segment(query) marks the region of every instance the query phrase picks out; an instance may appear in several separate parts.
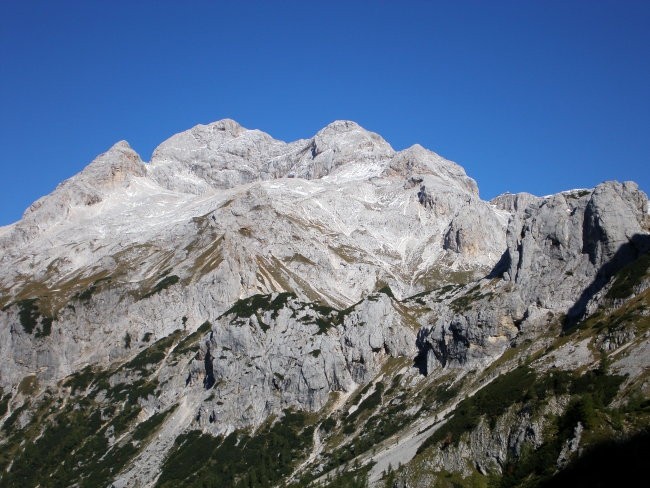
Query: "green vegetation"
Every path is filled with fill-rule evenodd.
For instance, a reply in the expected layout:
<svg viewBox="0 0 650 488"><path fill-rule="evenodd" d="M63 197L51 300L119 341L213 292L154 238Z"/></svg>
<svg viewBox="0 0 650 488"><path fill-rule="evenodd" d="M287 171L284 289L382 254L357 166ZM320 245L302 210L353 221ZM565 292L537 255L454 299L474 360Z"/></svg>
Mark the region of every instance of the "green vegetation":
<svg viewBox="0 0 650 488"><path fill-rule="evenodd" d="M395 393L396 389L392 387L384 393L384 384L380 382L375 385L375 390L362 401L354 412L345 417L341 423L341 431L345 434L357 433L349 443L334 450L326 456L323 464L325 472L341 468L360 454L371 450L381 442L395 434L405 427L413 420L413 416L404 413L404 404L406 400L405 392L389 400L387 397L388 393ZM331 432L336 426L336 419L327 418L321 425L321 430L325 433ZM354 403L367 392L372 383L356 394ZM304 482L313 480L308 475L303 478ZM383 399L384 405L383 409L377 410ZM344 468L348 472L350 465ZM345 485L331 485L335 486L347 486Z"/></svg>
<svg viewBox="0 0 650 488"><path fill-rule="evenodd" d="M475 302L483 298L489 298L493 296L492 292L488 292L483 295L480 291L480 285L476 285L471 289L467 292L461 296L453 300L450 304L451 308L456 312L460 312L465 311L470 309Z"/></svg>
<svg viewBox="0 0 650 488"><path fill-rule="evenodd" d="M452 417L440 428L431 435L418 449L419 454L432 445L444 440L444 446L452 443L457 444L461 435L477 427L484 414L493 422L511 405L524 400L528 391L535 382L535 373L527 367L520 367L499 377L480 390L476 394L461 401L456 408Z"/></svg>
<svg viewBox="0 0 650 488"><path fill-rule="evenodd" d="M318 326L317 335L325 334L330 329L342 324L346 316L350 314L360 302L340 311L328 306L315 303L301 303L301 310L308 309L316 313L314 315L308 314L304 315L300 320L306 324L314 324ZM364 325L363 323L358 325Z"/></svg>
<svg viewBox="0 0 650 488"><path fill-rule="evenodd" d="M141 351L137 356L123 366L123 368L131 370L138 371L143 374L147 374L149 371L149 366L158 364L166 357L167 353L182 332L179 328L171 334L155 342L155 343Z"/></svg>
<svg viewBox="0 0 650 488"><path fill-rule="evenodd" d="M19 300L16 304L19 309L19 319L24 331L28 334L34 333L35 337L40 338L48 336L51 334L51 328L54 318L48 316L42 315L39 309L37 298ZM41 329L37 329L40 320Z"/></svg>
<svg viewBox="0 0 650 488"><path fill-rule="evenodd" d="M378 382L375 386L374 392L369 395L361 402L356 410L345 418L345 423L348 424L353 423L360 415L366 411L374 411L381 403L382 395L384 390L384 386L382 382Z"/></svg>
<svg viewBox="0 0 650 488"><path fill-rule="evenodd" d="M262 312L272 311L271 318L275 319L280 309L286 306L290 299L296 299L296 295L288 292L278 294L274 299L272 294L265 295L257 294L247 298L239 300L219 318L229 315L233 315L231 323L238 318L247 318L252 316L256 316L258 323L264 332L269 329L270 325L265 323L262 319ZM318 330L315 334L324 334L331 328L342 323L344 317L352 311L354 306L344 310L340 311L328 306L317 303L304 303L300 302L300 310L307 309L314 312L313 314L307 313L301 317L300 322L307 324L314 324L318 326ZM294 318L297 311L294 310Z"/></svg>
<svg viewBox="0 0 650 488"><path fill-rule="evenodd" d="M238 300L235 304L222 315L222 317L233 314L237 317L244 318L254 315L259 311L273 311L272 317L276 318L279 310L285 306L290 298L296 298L295 294L287 292L279 293L273 300L271 294L264 295L257 294L247 298Z"/></svg>
<svg viewBox="0 0 650 488"><path fill-rule="evenodd" d="M591 371L578 378L572 373L557 371L539 377L528 366L520 366L512 371L500 376L480 390L476 394L461 401L458 405L452 417L420 446L418 454L433 445L442 442L442 448L452 443L457 444L462 434L470 431L477 427L483 416L488 418L492 427L498 417L514 404L520 403L535 407L541 398L570 393L574 396L574 401L567 411L567 418L572 430L578 420L586 426L593 426L596 422L594 415L595 408L602 409L611 402L624 378L616 375L608 375L602 367L595 371Z"/></svg>
<svg viewBox="0 0 650 488"><path fill-rule="evenodd" d="M627 329L635 330L637 333L641 334L650 329L650 317L647 312L650 307L650 288L624 303L621 307L611 311L600 309L585 319L571 327L564 330L563 335L570 335L582 331L589 335L594 332L612 334L620 330Z"/></svg>
<svg viewBox="0 0 650 488"><path fill-rule="evenodd" d="M177 405L165 411L153 414L150 418L139 424L133 433L133 439L141 441L146 439L157 430L167 417L176 409Z"/></svg>
<svg viewBox="0 0 650 488"><path fill-rule="evenodd" d="M124 408L118 405L104 407L87 398L81 399L62 408L47 395L34 409L30 422L19 432L13 432L4 444L0 458L0 486L77 486L85 488L108 485L112 478L140 449L127 438L111 447L108 443L108 429L114 427L116 433L126 430L120 426L129 426L141 409L129 404ZM136 427L134 436L139 440L145 439L162 421L159 415Z"/></svg>
<svg viewBox="0 0 650 488"><path fill-rule="evenodd" d="M367 466L362 468L351 469L339 474L332 479L326 480L322 486L325 488L368 488L368 472L371 466Z"/></svg>
<svg viewBox="0 0 650 488"><path fill-rule="evenodd" d="M125 402L131 405L137 405L139 398L147 398L150 396L154 395L159 385L157 378L150 381L140 379L129 384L120 383L113 387L107 389L107 397L119 402ZM102 384L97 389L104 389Z"/></svg>
<svg viewBox="0 0 650 488"><path fill-rule="evenodd" d="M44 316L41 320L41 329L36 331L35 336L35 337L40 338L48 336L51 334L51 329L52 323L54 319L50 317L46 317Z"/></svg>
<svg viewBox="0 0 650 488"><path fill-rule="evenodd" d="M36 305L37 299L25 299L17 302L19 309L19 318L22 326L26 333L31 334L37 325L37 322L40 316L38 306Z"/></svg>
<svg viewBox="0 0 650 488"><path fill-rule="evenodd" d="M86 302L90 300L92 296L96 293L99 287L102 282L111 282L111 278L107 276L94 281L88 288L76 294L72 297L77 299L77 300Z"/></svg>
<svg viewBox="0 0 650 488"><path fill-rule="evenodd" d="M19 384L17 389L19 394L20 393L24 395L29 396L33 395L36 391L38 387L38 380L36 374L31 374L24 377Z"/></svg>
<svg viewBox="0 0 650 488"><path fill-rule="evenodd" d="M337 423L336 419L330 416L324 419L320 426L320 428L323 432L328 433L330 432L336 427Z"/></svg>
<svg viewBox="0 0 650 488"><path fill-rule="evenodd" d="M188 352L197 352L199 348L198 343L199 339L211 329L212 325L209 321L205 321L196 331L190 334L178 343L173 352L175 356L184 354Z"/></svg>
<svg viewBox="0 0 650 488"><path fill-rule="evenodd" d="M385 285L378 290L378 293L382 293L392 298L395 298L393 293L392 290L389 285Z"/></svg>
<svg viewBox="0 0 650 488"><path fill-rule="evenodd" d="M80 300L81 301L89 301L90 299L97 289L96 285L94 282L90 287L76 295L76 298Z"/></svg>
<svg viewBox="0 0 650 488"><path fill-rule="evenodd" d="M156 284L150 292L142 296L143 299L148 298L162 291L179 282L180 278L175 275L167 275L163 274L164 277Z"/></svg>
<svg viewBox="0 0 650 488"><path fill-rule="evenodd" d="M537 450L527 444L518 459L508 459L499 486L505 488L520 486L525 482L532 487L549 480L556 470L556 461L566 440L571 438L579 421L586 430L585 438L612 422L612 418L617 416L617 411L608 411L607 406L616 394L624 377L608 375L606 369L601 366L607 361L603 361L600 368L577 378L571 373L565 373L559 382L573 397L562 415L554 418L546 432L545 441ZM548 376L541 384L548 384Z"/></svg>
<svg viewBox="0 0 650 488"><path fill-rule="evenodd" d="M611 431L616 424L618 418L625 415L624 409L650 409L650 403L640 398L620 411L608 407L617 393L625 377L608 374L608 358L604 355L599 367L580 376L576 372L553 371L540 376L527 366L521 366L497 378L471 397L466 398L459 403L452 417L426 440L417 451L419 456L435 446L443 450L452 445L457 445L462 435L476 428L483 418L488 420L490 427L495 428L496 420L514 406L521 411L538 412L548 397L568 395L570 400L563 414L548 419L543 444L537 448L530 444L525 444L519 456L508 458L503 470L503 475L490 477L490 486L505 488L520 486L535 486L551 477L556 470L556 462L565 441L573 437L576 425L580 422L586 430L583 439L597 439L610 428L609 436L618 434Z"/></svg>
<svg viewBox="0 0 650 488"><path fill-rule="evenodd" d="M646 429L630 438L622 440L611 440L599 443L591 447L578 459L563 470L541 483L541 487L611 486L637 486L641 480L646 479L648 459L647 455L650 451L650 430Z"/></svg>
<svg viewBox="0 0 650 488"><path fill-rule="evenodd" d="M421 410L424 411L430 411L446 403L455 398L457 398L460 393L463 382L463 378L454 384L450 381L444 383L428 389L424 393Z"/></svg>
<svg viewBox="0 0 650 488"><path fill-rule="evenodd" d="M18 420L21 414L28 409L30 405L29 400L19 407L14 409L9 417L5 421L2 427L2 431L7 434L11 434L14 430L14 426Z"/></svg>
<svg viewBox="0 0 650 488"><path fill-rule="evenodd" d="M300 320L302 323L310 325L310 324L314 324L318 326L318 330L315 335L325 334L329 329L335 326L336 318L325 317L321 315L314 315L316 316L308 315L304 315Z"/></svg>
<svg viewBox="0 0 650 488"><path fill-rule="evenodd" d="M225 438L217 438L195 431L179 436L170 454L164 464L156 486L163 488L172 487L224 487L241 488L256 487L263 488L275 486L285 477L289 475L300 457L312 442L313 426L309 426L306 413L286 411L282 419L258 430L253 437L243 432L236 432Z"/></svg>
<svg viewBox="0 0 650 488"><path fill-rule="evenodd" d="M157 430L173 409L155 414L138 426L133 426L142 410L140 400L156 393L158 386L158 379L148 380L140 378L127 384L115 382L118 370L96 370L89 366L64 380L63 386L71 389L71 401L55 400L49 390L39 397L32 398L23 405L14 409L11 416L4 423L2 448L0 452L0 486L75 486L86 488L108 485L118 471L133 458ZM25 378L17 388L25 395L35 395L37 378L33 375ZM167 338L154 344L151 349L170 347L172 339ZM112 436L121 439L111 446L107 440Z"/></svg>
<svg viewBox="0 0 650 488"><path fill-rule="evenodd" d="M606 295L607 298L618 299L622 299L627 298L633 294L635 285L638 285L650 269L650 254L645 254L623 268L615 275L613 283Z"/></svg>
<svg viewBox="0 0 650 488"><path fill-rule="evenodd" d="M91 366L86 366L86 367L70 376L64 381L63 386L66 387L71 387L73 396L77 392L81 391L85 391L95 379L96 375Z"/></svg>
<svg viewBox="0 0 650 488"><path fill-rule="evenodd" d="M566 199L578 199L588 195L591 194L591 190L579 190L574 192L568 193L564 193Z"/></svg>

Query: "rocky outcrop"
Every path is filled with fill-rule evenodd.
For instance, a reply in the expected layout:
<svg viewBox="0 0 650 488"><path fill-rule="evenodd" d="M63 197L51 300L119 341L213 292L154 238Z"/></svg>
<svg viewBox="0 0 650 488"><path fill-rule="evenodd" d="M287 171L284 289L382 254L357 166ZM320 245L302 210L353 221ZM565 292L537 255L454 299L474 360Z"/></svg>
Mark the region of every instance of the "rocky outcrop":
<svg viewBox="0 0 650 488"><path fill-rule="evenodd" d="M514 210L507 229L507 251L491 275L492 279L462 290L444 300L432 294L433 322L419 331L418 342L429 371L448 365L471 367L498 357L522 332L524 337L558 322L564 316L569 317L561 325L566 326L584 316L590 302L618 270L649 250L647 196L631 183L605 182L591 191L577 190L538 199L520 195L500 199L496 203L503 208ZM455 230L453 222L444 242L456 249L463 237L463 232ZM474 238L481 234L472 232Z"/></svg>
<svg viewBox="0 0 650 488"><path fill-rule="evenodd" d="M10 227L11 232L0 233L0 249L8 253L16 249L20 249L37 236L59 223L74 219L83 214L87 207L96 206L110 194L122 188L128 187L133 178L142 177L146 174L145 166L139 156L126 141L119 141L106 152L100 155L81 172L60 184L52 193L37 200L25 211L22 220Z"/></svg>
<svg viewBox="0 0 650 488"><path fill-rule="evenodd" d="M291 410L336 411L335 419L320 420L303 431L315 446L304 466L326 456L320 436L336 430L337 454L316 467L319 474L356 456L356 449L373 449L401 429L406 435L408 455L414 456L418 442L459 404L452 394L470 395L519 360L503 353L537 344L544 356L529 363L539 371L567 371L592 367L600 350L619 355L613 367L636 378L646 369L647 331L629 323L630 317L648 318L642 295L647 292L646 254L650 248L647 196L633 183L606 182L592 190L574 190L540 198L529 194L503 195L488 203L480 200L476 184L459 166L418 145L396 152L379 136L349 121L335 121L310 138L286 143L227 119L179 133L160 145L147 165L122 141L27 210L22 221L0 230L0 423L27 429L38 418L49 426L61 424L50 406L86 398L97 412L87 414L100 426L102 445L131 452L129 466L116 479L115 486L152 486L176 438L191 429L217 435L255 429ZM497 472L526 445L539 446L544 418L513 408L498 419L485 419L428 461L430 470ZM543 351L551 337L600 307L619 306L636 295L634 303L608 327L586 338ZM94 454L78 461L107 479L115 476ZM558 460L562 466L580 446L578 432ZM620 273L633 261L646 268ZM3 446L19 438L0 439Z"/></svg>
<svg viewBox="0 0 650 488"><path fill-rule="evenodd" d="M212 398L201 405L197 415L199 425L219 434L250 425L260 425L269 415L278 414L288 408L316 411L324 406L332 392L353 390L359 384L365 384L377 374L386 358L415 355L415 331L386 294L378 294L343 312L302 302L288 293L263 296L259 295L241 301L215 322L209 335L201 342L198 356L191 364L186 384L190 388L213 389Z"/></svg>
<svg viewBox="0 0 650 488"><path fill-rule="evenodd" d="M234 121L227 119L207 125L200 125L172 137L159 146L154 152L148 170L151 178L165 188L175 191L194 193L205 193L215 189L225 189L256 181L288 177L310 179L318 179L328 175L338 168L349 163L361 162L380 165L385 164L395 153L388 143L376 134L367 131L352 121L337 121L327 126L310 139L299 140L289 144L276 140L259 130L247 130Z"/></svg>
<svg viewBox="0 0 650 488"><path fill-rule="evenodd" d="M6 365L0 373L0 383L8 387L30 373L52 382L86 363L107 363L132 353L123 343L126 333L136 340L149 331L159 338L173 331L183 316L190 331L206 317L224 312L236 299L260 293L293 291L302 301L318 301L343 309L388 284L399 299L463 276L465 280L488 271L504 252L507 214L479 200L475 182L457 165L419 146L396 153L382 138L349 121L333 122L310 139L286 143L227 119L180 133L160 145L147 165L124 142L119 143L34 206L20 223L1 229L0 319ZM39 327L26 332L20 321L21 302L35 300L41 315L50 321L48 336ZM424 184L427 197L417 196Z"/></svg>

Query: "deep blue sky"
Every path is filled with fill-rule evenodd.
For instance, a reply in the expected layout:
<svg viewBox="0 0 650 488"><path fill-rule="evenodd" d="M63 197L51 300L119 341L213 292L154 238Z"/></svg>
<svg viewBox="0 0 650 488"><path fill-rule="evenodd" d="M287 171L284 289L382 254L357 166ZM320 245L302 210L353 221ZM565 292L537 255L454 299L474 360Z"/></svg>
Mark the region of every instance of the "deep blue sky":
<svg viewBox="0 0 650 488"><path fill-rule="evenodd" d="M577 187L590 187L606 179L636 180L646 192L650 189L650 1L450 1L446 2L348 1L66 1L8 0L0 2L0 138L2 165L0 184L0 226L18 220L24 209L120 139L127 139L146 162L157 145L171 135L194 125L229 117L285 141L309 136L334 119L351 119L382 136L398 150L419 143L464 166L477 181L484 199L506 191L528 191L540 195Z"/></svg>

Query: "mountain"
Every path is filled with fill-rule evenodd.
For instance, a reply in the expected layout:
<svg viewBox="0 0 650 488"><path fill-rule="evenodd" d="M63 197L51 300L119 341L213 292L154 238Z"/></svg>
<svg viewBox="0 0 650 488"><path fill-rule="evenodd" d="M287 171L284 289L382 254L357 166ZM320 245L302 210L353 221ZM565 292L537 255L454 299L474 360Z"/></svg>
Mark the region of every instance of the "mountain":
<svg viewBox="0 0 650 488"><path fill-rule="evenodd" d="M179 133L161 144L147 164L123 140L27 209L20 222L0 229L0 417L0 485L11 486L406 486L540 486L598 472L594 459L630 451L618 481L643 466L634 454L648 444L650 231L647 196L633 183L606 182L593 189L572 190L541 198L528 194L506 194L487 202L480 199L477 186L461 167L418 145L398 152L379 136L350 121L334 121L311 138L286 143L227 119Z"/></svg>

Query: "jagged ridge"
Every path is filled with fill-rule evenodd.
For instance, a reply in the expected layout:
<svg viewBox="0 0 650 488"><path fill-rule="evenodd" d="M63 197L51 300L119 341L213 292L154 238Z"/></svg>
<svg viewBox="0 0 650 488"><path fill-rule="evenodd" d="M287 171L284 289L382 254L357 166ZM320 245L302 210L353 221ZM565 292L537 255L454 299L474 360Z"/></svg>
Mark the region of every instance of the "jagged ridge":
<svg viewBox="0 0 650 488"><path fill-rule="evenodd" d="M122 141L29 209L19 223L0 229L2 312L0 316L0 351L7 359L0 370L0 400L5 452L3 479L57 479L89 485L152 486L158 480L178 486L211 479L212 470L178 471L179 461L201 449L207 466L240 442L282 450L267 439L295 439L295 450L285 453L280 475L261 481L262 471L254 471L258 483L304 486L344 465L348 474L330 484L379 480L387 468L408 463L394 481L427 487L443 471L472 477L501 476L503 467L549 441L548 426L516 413L523 402L540 415L564 416L574 401L588 401L578 386L551 389L549 406L541 406L527 396L493 407L486 399L516 379L529 394L548 384L548 369L593 369L605 352L617 357L604 377L608 392L596 405L601 419L613 403L626 417L622 432L634 433L648 420L630 405L646 397L649 224L647 198L634 183L605 183L592 190L577 190L542 198L526 194L501 196L489 203L479 200L477 186L460 167L417 145L397 153L381 138L348 121L331 123L312 138L287 144L227 120L191 129L162 143L147 164ZM69 422L93 426L89 432L72 429L63 443L85 436L73 464L60 468L58 450L46 448ZM561 469L584 441L569 425L566 449L554 442L549 448ZM487 423L473 418L465 432L440 419L451 411L460 420L474 407L499 417ZM291 420L291 432L281 432L269 419L284 415ZM250 486L251 476L231 471L229 484ZM26 462L47 451L47 462L31 472ZM120 473L101 456L106 450L125 467ZM59 406L77 404L101 415L79 413ZM23 438L35 441L33 452L21 448ZM291 417L294 410L314 412L312 417ZM601 428L592 420L588 433ZM581 385L578 375L566 384ZM525 360L528 370L514 369Z"/></svg>

